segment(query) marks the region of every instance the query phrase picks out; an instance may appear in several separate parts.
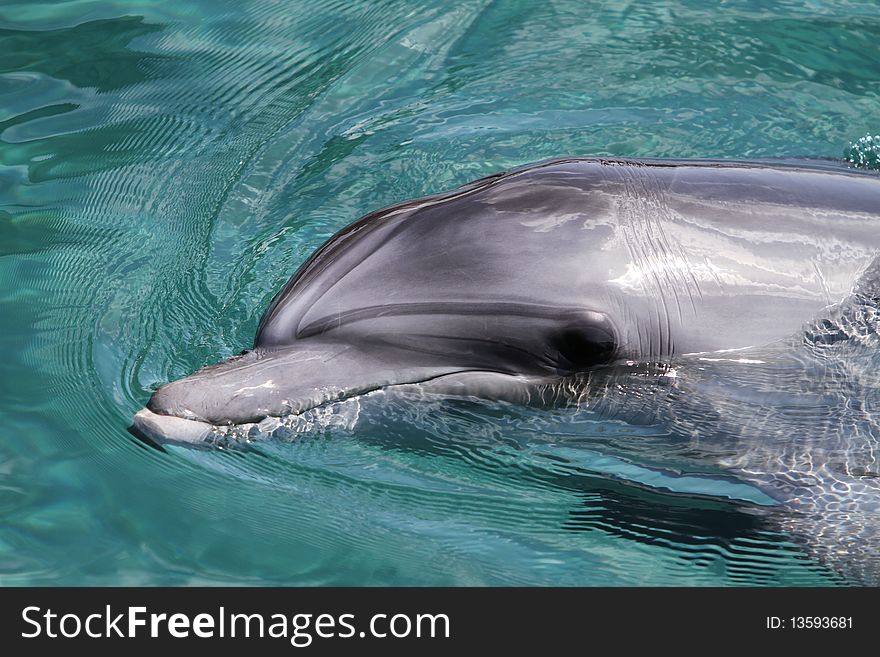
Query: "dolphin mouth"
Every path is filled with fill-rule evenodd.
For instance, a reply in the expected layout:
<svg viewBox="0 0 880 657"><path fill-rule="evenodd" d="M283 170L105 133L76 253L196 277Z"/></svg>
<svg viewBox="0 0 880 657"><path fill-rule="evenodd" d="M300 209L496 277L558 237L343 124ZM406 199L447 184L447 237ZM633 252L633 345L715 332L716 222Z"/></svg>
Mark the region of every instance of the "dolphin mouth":
<svg viewBox="0 0 880 657"><path fill-rule="evenodd" d="M546 377L515 375L493 371L467 370L361 388L300 400L295 409L278 414L267 414L241 421L226 420L211 422L194 417L183 417L145 407L135 414L129 432L141 439L145 438L155 446L174 445L193 447L203 446L209 447L218 442L226 445L225 437L234 436L255 426L259 432L270 433L288 418L304 417L311 411L346 402L379 391L394 391L445 396L472 396L528 404L543 400L543 396L534 399L532 393L536 385L547 385L550 380Z"/></svg>
<svg viewBox="0 0 880 657"><path fill-rule="evenodd" d="M191 446L203 443L213 433L213 426L205 422L168 415L157 414L147 408L143 408L133 416L133 425L135 429L160 445L165 444L175 444Z"/></svg>

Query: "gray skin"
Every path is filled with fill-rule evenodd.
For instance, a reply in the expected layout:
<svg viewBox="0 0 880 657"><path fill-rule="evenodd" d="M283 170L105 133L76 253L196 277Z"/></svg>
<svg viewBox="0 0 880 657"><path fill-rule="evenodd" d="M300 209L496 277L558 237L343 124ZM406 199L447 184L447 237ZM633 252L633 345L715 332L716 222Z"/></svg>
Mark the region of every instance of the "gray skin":
<svg viewBox="0 0 880 657"><path fill-rule="evenodd" d="M671 363L681 355L753 347L788 337L848 295L880 251L880 177L820 164L698 161L567 159L552 161L484 178L452 192L407 202L368 215L340 231L314 253L275 298L260 324L252 350L161 387L135 418L135 427L159 442L199 443L218 425L237 425L301 412L318 405L379 389L419 382L428 391L527 401L536 387L629 361Z"/></svg>

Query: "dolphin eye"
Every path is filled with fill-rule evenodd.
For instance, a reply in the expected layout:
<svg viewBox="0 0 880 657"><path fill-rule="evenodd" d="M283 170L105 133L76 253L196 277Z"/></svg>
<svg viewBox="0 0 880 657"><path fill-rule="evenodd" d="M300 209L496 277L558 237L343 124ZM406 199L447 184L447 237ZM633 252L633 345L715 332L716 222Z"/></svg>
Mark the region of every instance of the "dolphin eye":
<svg viewBox="0 0 880 657"><path fill-rule="evenodd" d="M612 359L616 349L615 333L609 322L603 317L600 321L580 322L567 324L561 327L552 334L549 342L555 354L560 369L571 371L579 371L607 363Z"/></svg>

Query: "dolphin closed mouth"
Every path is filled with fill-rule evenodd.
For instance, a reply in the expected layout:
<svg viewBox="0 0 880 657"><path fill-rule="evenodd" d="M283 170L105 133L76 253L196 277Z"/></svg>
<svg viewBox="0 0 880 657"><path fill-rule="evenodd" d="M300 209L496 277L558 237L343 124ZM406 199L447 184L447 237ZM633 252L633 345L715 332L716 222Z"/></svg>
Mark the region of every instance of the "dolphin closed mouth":
<svg viewBox="0 0 880 657"><path fill-rule="evenodd" d="M188 419L167 415L161 415L153 412L147 408L143 408L134 415L133 420L134 428L148 438L158 443L166 443L186 445L196 445L204 442L211 434L213 430L212 425L198 420Z"/></svg>

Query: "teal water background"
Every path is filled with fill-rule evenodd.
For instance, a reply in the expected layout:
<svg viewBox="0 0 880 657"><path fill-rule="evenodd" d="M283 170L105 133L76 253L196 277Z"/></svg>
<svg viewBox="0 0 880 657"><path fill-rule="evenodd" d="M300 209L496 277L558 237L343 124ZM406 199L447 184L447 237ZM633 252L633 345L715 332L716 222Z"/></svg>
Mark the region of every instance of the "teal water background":
<svg viewBox="0 0 880 657"><path fill-rule="evenodd" d="M368 211L414 196L441 191L502 169L560 155L711 157L840 156L850 142L875 129L880 111L880 10L875 2L657 1L653 2L320 0L308 2L78 0L0 4L0 584L595 585L834 584L837 580L786 536L762 527L746 509L662 496L618 483L621 476L662 478L603 448L610 440L530 413L465 405L437 410L391 405L360 429L333 425L267 446L261 456L237 452L144 449L125 430L154 387L247 348L270 298L323 239ZM613 442L639 446L640 430L619 428Z"/></svg>

